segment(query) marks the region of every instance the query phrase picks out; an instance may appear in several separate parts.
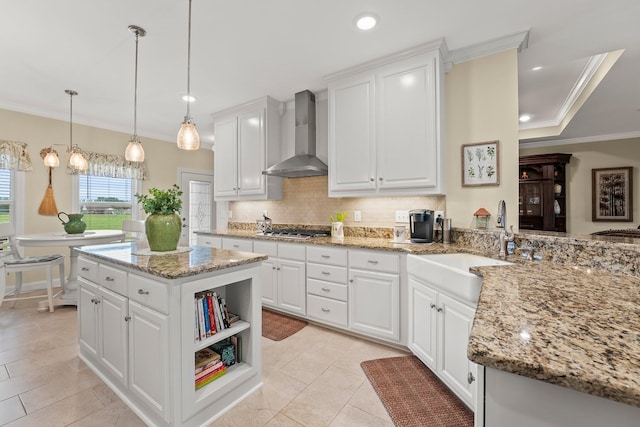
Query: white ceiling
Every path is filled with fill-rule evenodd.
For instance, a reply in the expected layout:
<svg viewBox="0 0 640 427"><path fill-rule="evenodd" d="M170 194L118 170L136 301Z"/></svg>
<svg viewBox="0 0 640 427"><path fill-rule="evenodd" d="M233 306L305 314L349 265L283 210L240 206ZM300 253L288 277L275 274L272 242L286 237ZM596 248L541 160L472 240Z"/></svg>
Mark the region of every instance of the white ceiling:
<svg viewBox="0 0 640 427"><path fill-rule="evenodd" d="M575 141L602 136L640 136L640 2L636 0L484 0L241 0L237 1L193 0L191 88L197 99L190 110L205 142L211 137L210 113L266 95L288 102L300 90L320 91L326 88L324 76L372 59L433 40L444 38L450 51L529 30L528 48L520 53L520 110L534 115L533 124L555 118L591 56L620 49L627 49L561 135L546 139ZM69 97L63 91L71 88L80 94L74 98L74 122L125 132L133 133L133 106L135 38L126 28L132 24L143 27L148 34L139 41L138 135L173 142L187 108L180 97L186 92L188 0L121 0L99 1L75 0L0 0L0 108L69 120ZM379 27L367 34L353 27L354 16L369 10L381 17ZM536 64L545 67L536 73L529 70Z"/></svg>

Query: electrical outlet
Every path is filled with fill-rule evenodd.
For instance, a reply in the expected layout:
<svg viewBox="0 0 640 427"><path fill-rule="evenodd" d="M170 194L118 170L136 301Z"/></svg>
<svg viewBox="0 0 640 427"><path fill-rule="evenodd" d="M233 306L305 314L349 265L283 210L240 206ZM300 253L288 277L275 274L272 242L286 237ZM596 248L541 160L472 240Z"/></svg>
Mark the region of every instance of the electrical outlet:
<svg viewBox="0 0 640 427"><path fill-rule="evenodd" d="M232 217L232 210L228 210L228 219L231 219Z"/></svg>
<svg viewBox="0 0 640 427"><path fill-rule="evenodd" d="M357 210L355 211L354 212L354 221L357 222L361 222L362 218L361 217L361 211Z"/></svg>
<svg viewBox="0 0 640 427"><path fill-rule="evenodd" d="M395 213L395 222L398 223L409 223L409 215L408 211L397 210Z"/></svg>

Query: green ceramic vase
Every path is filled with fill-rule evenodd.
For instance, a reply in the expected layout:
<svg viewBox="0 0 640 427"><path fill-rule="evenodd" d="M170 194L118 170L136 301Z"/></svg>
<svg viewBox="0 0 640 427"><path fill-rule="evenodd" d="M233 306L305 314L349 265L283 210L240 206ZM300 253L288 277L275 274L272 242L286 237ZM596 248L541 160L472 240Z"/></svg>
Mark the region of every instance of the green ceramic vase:
<svg viewBox="0 0 640 427"><path fill-rule="evenodd" d="M176 250L180 238L181 228L181 218L176 214L165 215L163 214L150 214L145 221L145 229L149 245L150 251L163 252Z"/></svg>

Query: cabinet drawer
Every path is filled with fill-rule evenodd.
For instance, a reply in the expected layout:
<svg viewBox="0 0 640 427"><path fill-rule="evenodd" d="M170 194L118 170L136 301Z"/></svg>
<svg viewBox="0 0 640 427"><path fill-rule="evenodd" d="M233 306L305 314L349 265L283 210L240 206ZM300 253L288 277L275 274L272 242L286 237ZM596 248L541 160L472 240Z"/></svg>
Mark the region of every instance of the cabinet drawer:
<svg viewBox="0 0 640 427"><path fill-rule="evenodd" d="M347 251L343 249L317 246L309 246L307 249L307 260L311 262L341 266L347 267Z"/></svg>
<svg viewBox="0 0 640 427"><path fill-rule="evenodd" d="M197 238L197 244L201 246L204 246L218 248L222 248L222 238L218 237L203 235L198 235Z"/></svg>
<svg viewBox="0 0 640 427"><path fill-rule="evenodd" d="M350 268L354 268L368 270L393 273L399 273L399 256L394 254L387 254L378 252L358 251L349 251L349 262Z"/></svg>
<svg viewBox="0 0 640 427"><path fill-rule="evenodd" d="M307 293L315 295L325 297L341 301L347 301L348 291L348 287L344 285L322 281L311 278L307 280Z"/></svg>
<svg viewBox="0 0 640 427"><path fill-rule="evenodd" d="M143 277L131 274L128 279L128 294L130 299L138 302L148 307L166 314L168 314L169 305L168 286L167 284Z"/></svg>
<svg viewBox="0 0 640 427"><path fill-rule="evenodd" d="M307 295L307 314L310 318L314 318L326 322L346 327L348 323L347 310L347 303L313 295Z"/></svg>
<svg viewBox="0 0 640 427"><path fill-rule="evenodd" d="M238 239L234 239L222 238L222 249L236 250L248 252L253 252L253 242L250 240Z"/></svg>
<svg viewBox="0 0 640 427"><path fill-rule="evenodd" d="M120 295L127 296L127 273L124 271L101 264L98 264L98 274L97 283L108 289L120 294Z"/></svg>
<svg viewBox="0 0 640 427"><path fill-rule="evenodd" d="M273 242L263 241L253 241L253 252L267 255L271 258L277 258L278 254L278 248L277 243Z"/></svg>
<svg viewBox="0 0 640 427"><path fill-rule="evenodd" d="M96 261L92 261L85 258L80 257L78 260L78 275L92 282L97 283L98 277L98 264Z"/></svg>
<svg viewBox="0 0 640 427"><path fill-rule="evenodd" d="M321 280L326 281L338 283L346 285L347 283L347 268L329 265L316 264L312 263L307 263L307 277Z"/></svg>
<svg viewBox="0 0 640 427"><path fill-rule="evenodd" d="M295 244L278 243L278 258L285 259L301 261L305 261L305 245Z"/></svg>

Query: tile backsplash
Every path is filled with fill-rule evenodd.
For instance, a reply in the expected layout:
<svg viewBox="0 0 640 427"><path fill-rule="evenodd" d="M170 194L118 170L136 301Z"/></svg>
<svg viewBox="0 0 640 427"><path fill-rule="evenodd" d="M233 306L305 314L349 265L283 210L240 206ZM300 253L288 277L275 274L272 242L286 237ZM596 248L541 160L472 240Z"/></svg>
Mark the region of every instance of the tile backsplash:
<svg viewBox="0 0 640 427"><path fill-rule="evenodd" d="M283 199L279 201L265 201L229 202L229 210L233 212L231 222L254 222L261 217L263 210L267 211L274 224L302 224L324 226L330 225L330 216L335 216L336 212L347 212L347 216L344 222L346 226L361 227L392 227L395 223L395 210L428 209L445 211L445 196L385 197L357 198L328 198L328 176L322 176L318 177L292 178L283 178ZM361 212L362 222L354 222L354 214L356 210Z"/></svg>

